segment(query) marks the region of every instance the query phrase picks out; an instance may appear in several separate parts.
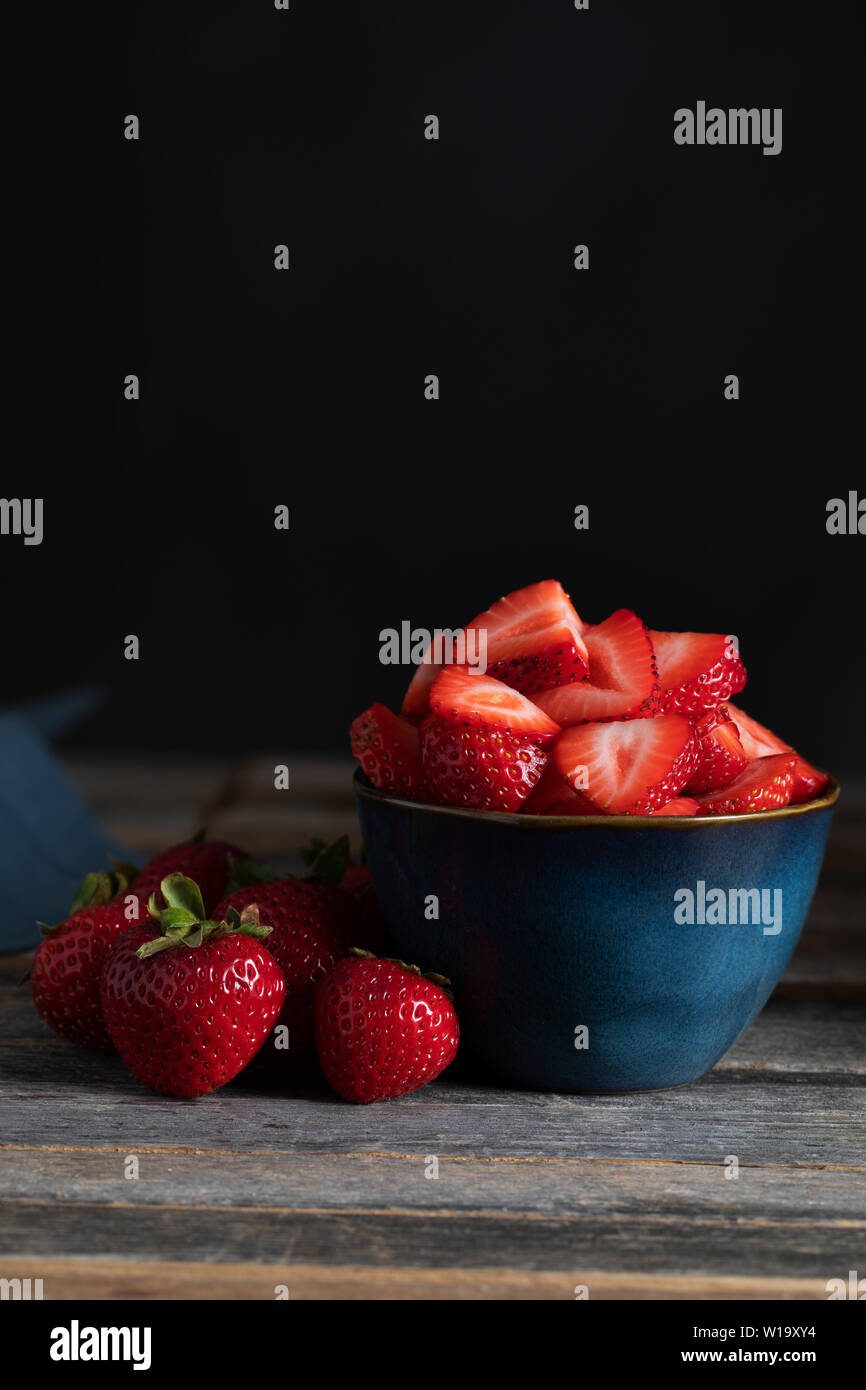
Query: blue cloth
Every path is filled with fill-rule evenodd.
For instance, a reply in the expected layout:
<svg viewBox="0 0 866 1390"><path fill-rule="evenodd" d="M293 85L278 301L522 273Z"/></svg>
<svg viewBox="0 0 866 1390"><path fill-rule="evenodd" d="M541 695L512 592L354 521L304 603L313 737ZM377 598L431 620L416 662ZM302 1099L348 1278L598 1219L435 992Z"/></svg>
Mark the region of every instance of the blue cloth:
<svg viewBox="0 0 866 1390"><path fill-rule="evenodd" d="M137 858L102 832L45 741L91 712L98 700L97 692L82 690L51 697L15 711L0 714L0 951L23 949L35 945L39 939L37 920L53 923L66 916L84 873L109 867L109 852L126 860Z"/></svg>

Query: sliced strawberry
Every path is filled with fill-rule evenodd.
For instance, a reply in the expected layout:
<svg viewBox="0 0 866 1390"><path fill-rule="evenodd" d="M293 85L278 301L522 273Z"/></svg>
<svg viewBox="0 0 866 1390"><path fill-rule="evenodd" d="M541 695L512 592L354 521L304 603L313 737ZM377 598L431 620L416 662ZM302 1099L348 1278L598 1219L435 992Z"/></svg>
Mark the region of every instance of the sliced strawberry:
<svg viewBox="0 0 866 1390"><path fill-rule="evenodd" d="M533 790L523 806L523 813L528 814L575 816L596 815L596 810L582 794L571 787L560 774L551 759L540 780Z"/></svg>
<svg viewBox="0 0 866 1390"><path fill-rule="evenodd" d="M376 703L355 719L350 730L352 753L373 785L380 790L397 792L409 797L422 797L424 793L420 751L420 738L418 728L407 720L396 715L381 703Z"/></svg>
<svg viewBox="0 0 866 1390"><path fill-rule="evenodd" d="M794 784L794 769L797 757L792 753L780 753L751 760L733 782L722 788L698 797L700 815L726 815L769 810L787 806L790 802Z"/></svg>
<svg viewBox="0 0 866 1390"><path fill-rule="evenodd" d="M547 763L548 755L538 747L537 739L512 734L498 728L467 726L456 727L430 714L421 726L422 754L424 777L433 799L446 804L480 810L506 812L517 811L538 782Z"/></svg>
<svg viewBox="0 0 866 1390"><path fill-rule="evenodd" d="M687 796L681 796L671 800L659 808L653 813L656 817L661 816L689 816L698 814L700 808L699 803L695 798Z"/></svg>
<svg viewBox="0 0 866 1390"><path fill-rule="evenodd" d="M522 588L500 599L468 625L467 632L475 630L486 632L487 673L519 690L530 692L582 679L587 673L588 657L583 632L583 624L558 580L548 580Z"/></svg>
<svg viewBox="0 0 866 1390"><path fill-rule="evenodd" d="M687 787L688 792L695 795L721 788L733 780L746 765L747 757L739 738L737 726L730 717L727 706L719 705L699 716L694 725L695 733L700 745L700 761L697 772Z"/></svg>
<svg viewBox="0 0 866 1390"><path fill-rule="evenodd" d="M538 705L563 727L589 721L624 720L647 717L655 711L658 683L652 645L644 623L630 610L620 609L599 625L585 628L584 635L589 657L589 677L582 681L540 693L536 698Z"/></svg>
<svg viewBox="0 0 866 1390"><path fill-rule="evenodd" d="M649 635L655 650L660 686L661 708L666 711L675 710L694 715L726 701L732 694L741 690L746 683L746 672L732 639L724 635L696 633L673 633L650 630Z"/></svg>
<svg viewBox="0 0 866 1390"><path fill-rule="evenodd" d="M429 694L436 677L443 668L443 662L432 659L434 653L429 647L425 657L416 668L406 692L401 709L401 714L409 719L421 721L429 712ZM442 650L435 654L445 656L446 661L452 661L454 656L454 645L452 639L442 636Z"/></svg>
<svg viewBox="0 0 866 1390"><path fill-rule="evenodd" d="M751 760L772 754L794 751L786 743L768 729L749 716L741 709L730 702L727 707L730 716L737 726L741 743L747 756Z"/></svg>
<svg viewBox="0 0 866 1390"><path fill-rule="evenodd" d="M522 694L503 682L465 666L452 666L441 669L430 691L430 710L450 725L478 728L495 728L514 735L533 739L540 747L550 744L560 731L559 725Z"/></svg>
<svg viewBox="0 0 866 1390"><path fill-rule="evenodd" d="M648 814L677 796L693 775L698 763L699 747L687 716L675 713L647 719L586 724L567 729L554 744L552 758L561 775L601 812L607 814Z"/></svg>
<svg viewBox="0 0 866 1390"><path fill-rule="evenodd" d="M794 749L769 730L735 706L729 705L729 712L738 728L741 742L747 757L753 759L776 753L795 753ZM830 777L797 754L794 775L794 786L790 804L801 804L818 796L828 784Z"/></svg>

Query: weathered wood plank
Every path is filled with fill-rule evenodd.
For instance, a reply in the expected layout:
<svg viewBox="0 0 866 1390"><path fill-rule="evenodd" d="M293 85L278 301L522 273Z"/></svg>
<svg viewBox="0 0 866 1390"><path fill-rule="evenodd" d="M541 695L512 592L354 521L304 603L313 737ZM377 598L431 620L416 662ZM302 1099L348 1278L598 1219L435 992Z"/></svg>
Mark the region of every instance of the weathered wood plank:
<svg viewBox="0 0 866 1390"><path fill-rule="evenodd" d="M864 1228L822 1223L646 1218L624 1222L617 1216L561 1215L554 1217L475 1212L360 1212L346 1208L336 1212L190 1208L5 1201L0 1206L0 1226L7 1255L24 1253L38 1264L39 1257L98 1257L275 1263L342 1264L348 1251L356 1265L470 1269L479 1266L574 1272L587 1268L616 1273L703 1273L744 1277L826 1279L858 1267L864 1239Z"/></svg>
<svg viewBox="0 0 866 1390"><path fill-rule="evenodd" d="M37 1264L47 1300L155 1299L252 1301L274 1299L279 1288L286 1287L292 1301L318 1300L460 1301L481 1300L574 1300L577 1282L587 1287L593 1300L826 1300L826 1281L821 1278L718 1276L711 1274L619 1274L585 1269L578 1274L479 1267L468 1270L445 1268L432 1270L397 1266L387 1268L335 1265L172 1262L159 1259L137 1262L109 1259L66 1259L41 1256ZM28 1258L4 1260L3 1277L34 1277L34 1267Z"/></svg>
<svg viewBox="0 0 866 1390"><path fill-rule="evenodd" d="M121 1146L130 1151L156 1146L318 1153L427 1153L483 1156L681 1159L717 1163L732 1152L744 1163L780 1162L860 1165L866 1147L866 1124L860 1092L813 1083L757 1083L747 1075L709 1080L676 1091L619 1097L551 1096L467 1087L443 1081L384 1106L349 1107L319 1091L284 1097L237 1084L194 1103L177 1102L150 1094L126 1074L119 1060L94 1058L86 1078L77 1057L63 1055L69 1069L63 1074L55 1052L48 1067L44 1056L7 1049L3 1061L5 1070L11 1056L26 1063L7 1092L2 1109L2 1142Z"/></svg>
<svg viewBox="0 0 866 1390"><path fill-rule="evenodd" d="M19 1148L0 1148L0 1198L85 1203L261 1208L517 1212L547 1215L617 1215L626 1221L637 1217L828 1222L861 1222L866 1235L866 1165L858 1171L845 1169L742 1166L736 1179L725 1176L728 1166L673 1163L442 1158L431 1178L430 1155L378 1156L142 1152L136 1155L138 1178L127 1178L130 1155L122 1150Z"/></svg>
<svg viewBox="0 0 866 1390"><path fill-rule="evenodd" d="M776 1162L781 1155L793 1162L861 1163L866 1143L863 1115L863 1007L857 1003L775 999L713 1074L690 1086L667 1092L606 1097L541 1095L444 1081L385 1106L356 1108L343 1104L324 1090L287 1093L264 1088L250 1073L219 1093L194 1103L175 1102L148 1093L128 1074L119 1059L91 1054L61 1042L35 1015L25 990L0 1010L4 1036L0 1049L0 1136L5 1142L214 1147L242 1150L263 1148L292 1152L422 1152L520 1156L681 1158L715 1163L732 1151L744 1162Z"/></svg>
<svg viewBox="0 0 866 1390"><path fill-rule="evenodd" d="M361 849L361 837L354 808L325 807L317 806L313 812L302 802L295 803L284 800L281 805L264 813L254 805L229 806L209 818L209 830L212 837L230 840L253 854L269 858L274 855L294 855L316 835L330 842L344 834L349 836L352 853L358 857ZM273 793L287 798L290 793Z"/></svg>
<svg viewBox="0 0 866 1390"><path fill-rule="evenodd" d="M866 1077L866 1004L858 1001L801 999L793 1000L777 995L772 998L759 1016L715 1068L715 1072L752 1068L795 1074L808 1073L819 1075L831 1072Z"/></svg>
<svg viewBox="0 0 866 1390"><path fill-rule="evenodd" d="M66 770L104 829L145 856L187 838L209 820L208 811L223 805L230 777L230 765L209 759L183 759L154 756L148 759L104 754L73 755L63 759ZM82 866L82 875L87 869L100 866Z"/></svg>

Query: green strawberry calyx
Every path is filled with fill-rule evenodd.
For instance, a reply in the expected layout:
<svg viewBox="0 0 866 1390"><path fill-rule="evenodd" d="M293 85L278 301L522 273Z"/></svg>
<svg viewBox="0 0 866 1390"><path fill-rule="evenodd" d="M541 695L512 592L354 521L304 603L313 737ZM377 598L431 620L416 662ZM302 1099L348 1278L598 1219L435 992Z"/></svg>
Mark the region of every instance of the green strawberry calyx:
<svg viewBox="0 0 866 1390"><path fill-rule="evenodd" d="M87 874L81 883L67 915L63 922L52 925L39 922L38 926L43 937L51 937L61 931L70 917L83 910L108 903L124 894L133 882L139 871L136 866L115 860L112 872L100 871Z"/></svg>
<svg viewBox="0 0 866 1390"><path fill-rule="evenodd" d="M384 959L396 964L407 971L436 985L453 1003L453 996L450 979L440 974L432 972L422 972L417 965L410 964L397 958L385 957L378 957L373 953L361 948L354 947L349 954L359 959Z"/></svg>
<svg viewBox="0 0 866 1390"><path fill-rule="evenodd" d="M207 918L200 889L196 882L180 873L172 873L162 880L160 887L166 906L160 908L155 894L151 895L148 905L149 916L159 922L163 934L141 944L136 953L140 959L145 959L162 951L177 947L196 948L214 937L229 935L245 935L264 940L272 931L271 927L261 923L258 907L254 904L245 907L242 914L231 906L227 911L225 920L219 922Z"/></svg>
<svg viewBox="0 0 866 1390"><path fill-rule="evenodd" d="M307 868L300 881L313 881L329 886L340 886L350 862L349 836L343 835L329 845L321 838L314 838L309 845L298 852ZM265 863L251 859L230 858L230 878L227 893L263 883L295 879L297 875L281 873Z"/></svg>

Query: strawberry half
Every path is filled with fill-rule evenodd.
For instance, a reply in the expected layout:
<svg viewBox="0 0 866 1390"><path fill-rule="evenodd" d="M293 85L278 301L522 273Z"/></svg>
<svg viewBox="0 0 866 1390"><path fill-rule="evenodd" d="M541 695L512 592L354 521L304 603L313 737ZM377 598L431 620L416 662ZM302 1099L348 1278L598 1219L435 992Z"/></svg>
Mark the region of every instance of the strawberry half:
<svg viewBox="0 0 866 1390"><path fill-rule="evenodd" d="M495 728L516 736L524 736L535 741L541 747L549 745L560 732L560 727L533 702L504 682L464 666L445 667L436 678L430 693L430 708L432 713L451 725L478 728Z"/></svg>
<svg viewBox="0 0 866 1390"><path fill-rule="evenodd" d="M665 711L675 710L694 715L726 701L732 694L741 690L746 683L746 672L732 639L721 634L675 633L650 630L649 635L655 651L660 687L660 708Z"/></svg>
<svg viewBox="0 0 866 1390"><path fill-rule="evenodd" d="M355 719L350 728L351 751L370 781L379 790L394 792L417 799L424 797L424 790L421 766L419 732L417 727L406 719L393 714L384 704L375 703Z"/></svg>
<svg viewBox="0 0 866 1390"><path fill-rule="evenodd" d="M782 753L758 758L748 762L744 770L728 786L698 797L700 815L717 815L740 814L782 808L790 803L794 785L794 770L797 756L792 753Z"/></svg>
<svg viewBox="0 0 866 1390"><path fill-rule="evenodd" d="M730 717L727 706L720 705L706 712L699 717L694 726L700 749L700 760L698 768L687 789L689 793L696 795L720 788L731 782L746 765L747 757L739 737L737 726Z"/></svg>
<svg viewBox="0 0 866 1390"><path fill-rule="evenodd" d="M516 812L538 782L547 763L548 754L539 748L537 738L514 734L498 728L469 726L456 727L430 714L421 726L423 772L431 795L437 802L472 809L503 812Z"/></svg>
<svg viewBox="0 0 866 1390"><path fill-rule="evenodd" d="M559 581L547 580L522 588L500 599L468 625L466 632L475 630L487 632L487 673L521 691L530 692L582 679L588 670L588 655L583 633L583 625Z"/></svg>
<svg viewBox="0 0 866 1390"><path fill-rule="evenodd" d="M824 789L830 780L828 775L805 760L790 746L769 730L735 706L728 705L729 712L739 731L739 735L746 757L753 759L777 753L795 753L794 785L790 804L801 804L817 797Z"/></svg>
<svg viewBox="0 0 866 1390"><path fill-rule="evenodd" d="M523 812L527 814L576 816L597 815L596 808L578 791L573 789L563 778L551 760L548 764L540 780L523 805Z"/></svg>
<svg viewBox="0 0 866 1390"><path fill-rule="evenodd" d="M644 623L630 610L620 609L599 625L585 629L584 634L589 660L589 677L579 682L540 693L536 698L539 707L563 727L591 721L636 719L650 716L655 712L658 684L653 648Z"/></svg>
<svg viewBox="0 0 866 1390"><path fill-rule="evenodd" d="M661 816L689 816L698 814L700 808L699 803L695 798L687 796L681 796L671 800L659 808L653 813L656 817Z"/></svg>
<svg viewBox="0 0 866 1390"><path fill-rule="evenodd" d="M675 797L695 773L699 755L698 746L689 720L682 714L666 714L650 719L586 724L566 730L554 746L552 758L560 774L603 814L649 814Z"/></svg>

